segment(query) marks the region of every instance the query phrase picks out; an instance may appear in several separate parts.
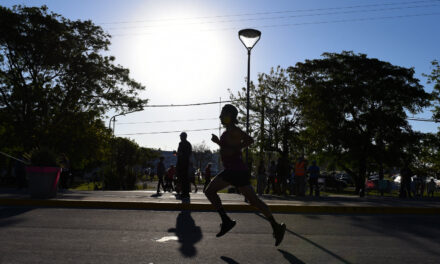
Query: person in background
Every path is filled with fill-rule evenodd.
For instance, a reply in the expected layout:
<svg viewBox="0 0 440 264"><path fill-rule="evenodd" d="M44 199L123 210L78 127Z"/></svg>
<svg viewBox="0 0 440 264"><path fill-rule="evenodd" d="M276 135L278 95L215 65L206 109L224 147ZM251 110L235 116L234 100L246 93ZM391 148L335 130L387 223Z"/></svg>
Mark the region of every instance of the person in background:
<svg viewBox="0 0 440 264"><path fill-rule="evenodd" d="M177 152L176 151L177 159L176 171L181 191L181 199L189 199L190 197L189 193L190 189L189 177L188 175L190 162L190 158L192 153L192 147L190 143L187 139L187 133L183 132L179 135L181 140L179 144Z"/></svg>
<svg viewBox="0 0 440 264"><path fill-rule="evenodd" d="M188 171L189 177L189 183L194 185L195 189L195 193L197 193L198 189L196 182L196 172L197 172L195 168L194 167L192 162L190 162L189 169L189 173ZM190 187L190 192L191 190L191 185Z"/></svg>
<svg viewBox="0 0 440 264"><path fill-rule="evenodd" d="M428 197L434 197L434 193L436 188L436 184L433 178L430 178L432 179L428 182L427 187L427 193Z"/></svg>
<svg viewBox="0 0 440 264"><path fill-rule="evenodd" d="M171 192L175 190L176 188L175 184L173 187L173 182L175 178L176 170L174 166L175 165L171 165L169 169L167 171L165 179L165 186L164 191L168 191Z"/></svg>
<svg viewBox="0 0 440 264"><path fill-rule="evenodd" d="M305 196L305 187L306 181L305 183L306 171L306 163L305 158L301 156L298 160L295 165L295 192L297 196Z"/></svg>
<svg viewBox="0 0 440 264"><path fill-rule="evenodd" d="M60 183L62 188L64 189L68 189L69 185L70 175L70 162L65 153L62 153L61 156L60 160L60 164L62 169L60 177Z"/></svg>
<svg viewBox="0 0 440 264"><path fill-rule="evenodd" d="M269 176L267 182L267 184L265 192L266 194L270 193L271 188L272 186L272 191L275 192L275 187L276 169L276 165L274 160L272 160L269 169Z"/></svg>
<svg viewBox="0 0 440 264"><path fill-rule="evenodd" d="M157 194L161 193L160 192L161 185L164 192L166 191L164 184L164 177L166 170L164 163L164 156L160 157L160 161L158 162L156 171L158 178L157 190Z"/></svg>
<svg viewBox="0 0 440 264"><path fill-rule="evenodd" d="M400 173L401 174L401 178L400 195L399 193L400 198L404 198L409 197L407 198L412 198L411 191L411 178L413 174L413 173L409 166L409 162L407 161L405 161L403 167L403 168Z"/></svg>
<svg viewBox="0 0 440 264"><path fill-rule="evenodd" d="M320 194L319 191L318 179L320 174L320 169L316 164L316 160L312 161L312 165L309 167L307 171L309 175L310 197L311 196L313 195L313 189L315 189L315 196L319 197Z"/></svg>
<svg viewBox="0 0 440 264"><path fill-rule="evenodd" d="M204 187L203 188L203 192L205 192L207 187L211 181L211 168L212 164L210 163L208 163L205 169L204 175L205 179Z"/></svg>

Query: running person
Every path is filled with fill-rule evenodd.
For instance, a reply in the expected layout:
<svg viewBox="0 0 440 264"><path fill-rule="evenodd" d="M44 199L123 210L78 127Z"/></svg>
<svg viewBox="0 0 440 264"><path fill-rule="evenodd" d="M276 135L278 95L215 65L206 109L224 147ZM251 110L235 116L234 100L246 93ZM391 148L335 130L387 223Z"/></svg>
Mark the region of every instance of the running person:
<svg viewBox="0 0 440 264"><path fill-rule="evenodd" d="M250 173L242 158L242 154L241 149L245 148L253 143L253 139L236 126L238 111L233 105L227 104L222 108L220 117L221 123L225 126L226 130L219 139L216 135L212 135L212 141L220 146L220 154L223 162L224 170L214 177L206 189L205 194L209 200L217 210L222 220L220 227L220 232L215 236L219 237L222 236L232 229L237 222L229 218L223 207L217 192L225 188L230 185L236 186L249 202L253 206L257 208L263 213L270 223L272 227L275 240L275 246L279 245L283 239L286 227L284 223L279 224L275 220L267 205L263 201L259 199L250 183Z"/></svg>

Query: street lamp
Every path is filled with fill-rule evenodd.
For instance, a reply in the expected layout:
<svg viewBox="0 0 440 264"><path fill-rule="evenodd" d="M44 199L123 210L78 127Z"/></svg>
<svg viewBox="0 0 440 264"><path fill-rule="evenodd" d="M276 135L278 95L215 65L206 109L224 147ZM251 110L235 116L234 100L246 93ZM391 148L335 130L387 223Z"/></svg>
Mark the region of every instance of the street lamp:
<svg viewBox="0 0 440 264"><path fill-rule="evenodd" d="M249 109L250 103L249 99L250 79L250 57L252 48L254 47L259 40L261 36L261 32L257 30L253 29L243 29L238 32L239 38L240 40L246 48L248 52L248 66L247 87L247 94L246 99L247 97L246 110L246 132L248 135L249 131ZM249 165L248 146L246 149L246 163L249 167Z"/></svg>

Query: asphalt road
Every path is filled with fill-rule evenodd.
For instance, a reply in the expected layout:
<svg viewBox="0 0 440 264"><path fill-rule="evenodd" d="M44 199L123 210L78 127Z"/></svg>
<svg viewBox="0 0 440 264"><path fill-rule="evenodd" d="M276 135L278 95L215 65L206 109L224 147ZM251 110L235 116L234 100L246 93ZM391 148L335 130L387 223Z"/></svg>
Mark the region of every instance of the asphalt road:
<svg viewBox="0 0 440 264"><path fill-rule="evenodd" d="M231 213L230 215L238 221L237 226L228 234L221 238L214 237L219 229L219 218L216 212L197 212L129 210L79 209L0 207L0 263L174 263L421 263L440 263L440 216L368 215L321 215L277 214L276 218L286 223L288 228L284 241L278 248L274 247L270 225L259 215L252 213Z"/></svg>

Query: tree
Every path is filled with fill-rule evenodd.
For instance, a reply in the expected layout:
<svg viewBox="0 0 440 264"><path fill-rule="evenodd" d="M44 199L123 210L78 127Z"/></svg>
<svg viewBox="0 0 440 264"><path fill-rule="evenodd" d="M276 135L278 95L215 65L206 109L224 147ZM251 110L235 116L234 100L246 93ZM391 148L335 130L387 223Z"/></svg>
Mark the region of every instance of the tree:
<svg viewBox="0 0 440 264"><path fill-rule="evenodd" d="M98 145L86 145L90 142L102 142L102 136L107 133L101 119L108 110L125 111L141 109L146 100L137 99L137 93L146 88L129 77L129 70L114 64L115 57L102 55L107 51L110 44L110 36L99 26L94 25L91 21L72 21L49 11L46 6L40 7L30 7L16 6L11 9L0 6L0 113L2 127L7 129L8 141L0 148L17 146L26 151L42 145L49 145L59 151L82 157L93 153L92 149ZM81 146L88 146L81 150ZM82 163L81 159L75 162Z"/></svg>
<svg viewBox="0 0 440 264"><path fill-rule="evenodd" d="M209 148L204 141L202 143L196 144L193 147L193 151L194 165L198 168L202 169L212 160L213 154L212 152Z"/></svg>
<svg viewBox="0 0 440 264"><path fill-rule="evenodd" d="M368 162L372 160L380 164L389 153L396 155L402 154L398 150L405 138L413 133L406 119L407 112L416 113L420 111L429 104L430 95L424 91L423 87L414 76L414 69L401 67L375 59L369 58L364 54L357 54L345 51L341 53L324 53L322 59L307 60L303 63L298 63L293 67L289 67L288 71L294 83L298 89L298 103L304 122L309 140L318 143L314 146L318 152L325 151L337 158L347 171L351 172L355 178L357 191L363 188Z"/></svg>
<svg viewBox="0 0 440 264"><path fill-rule="evenodd" d="M253 137L257 138L258 144L260 151L260 159L264 159L263 154L267 151L274 151L278 153L287 160L289 154L289 150L293 147L298 153L296 154L302 154L302 149L299 138L299 134L301 130L301 120L295 103L296 99L296 87L292 84L285 70L279 66L276 69L272 68L269 74L261 73L258 76L258 85L256 88L253 82L250 86L250 131ZM230 98L243 114L246 108L246 89L242 87L242 91L234 95L230 92Z"/></svg>
<svg viewBox="0 0 440 264"><path fill-rule="evenodd" d="M433 68L431 74L428 75L424 74L425 77L428 77L428 83L430 84L434 84L433 91L432 93L434 105L433 118L436 120L440 120L440 66L439 61L435 60L431 63Z"/></svg>

